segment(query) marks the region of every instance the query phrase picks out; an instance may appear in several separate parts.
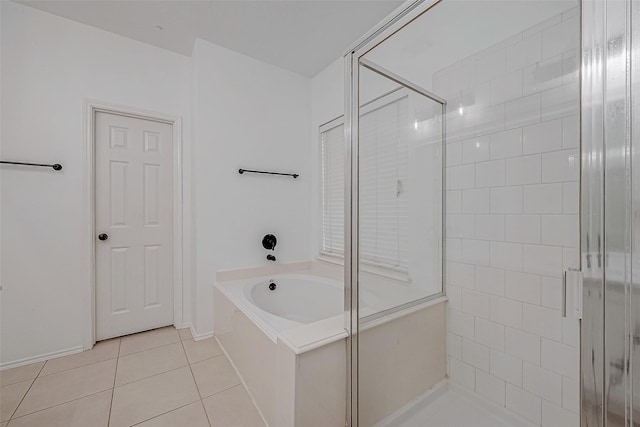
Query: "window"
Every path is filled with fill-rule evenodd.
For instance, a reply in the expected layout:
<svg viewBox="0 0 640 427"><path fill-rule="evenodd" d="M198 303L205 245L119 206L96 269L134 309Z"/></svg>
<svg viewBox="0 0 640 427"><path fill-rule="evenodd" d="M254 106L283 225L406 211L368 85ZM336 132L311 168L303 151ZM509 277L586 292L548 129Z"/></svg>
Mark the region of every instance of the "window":
<svg viewBox="0 0 640 427"><path fill-rule="evenodd" d="M408 98L395 92L393 98L386 96L362 108L360 120L360 249L361 262L384 267L404 272L408 269L408 125ZM323 200L322 229L322 254L343 256L344 251L344 127L341 120L321 127Z"/></svg>
<svg viewBox="0 0 640 427"><path fill-rule="evenodd" d="M330 255L344 255L344 171L345 165L344 126L341 119L324 126L321 130L322 168L322 253Z"/></svg>

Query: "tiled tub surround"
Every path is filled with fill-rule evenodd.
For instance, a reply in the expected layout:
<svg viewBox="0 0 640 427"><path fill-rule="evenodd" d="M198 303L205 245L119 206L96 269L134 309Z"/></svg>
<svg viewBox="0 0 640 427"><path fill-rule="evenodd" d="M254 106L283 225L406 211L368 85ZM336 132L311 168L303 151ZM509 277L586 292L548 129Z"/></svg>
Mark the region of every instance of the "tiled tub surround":
<svg viewBox="0 0 640 427"><path fill-rule="evenodd" d="M268 425L275 426L344 426L346 363L346 334L343 314L305 325L277 330L280 323L273 325L261 318L237 289L254 283L258 280L240 272L223 276L242 279L217 282L214 289L214 299L216 338L233 363ZM361 366L362 378L384 383L385 387L360 385L365 394L361 400L362 425L373 425L423 393L446 376L445 331L445 298L440 298L391 316L373 321L361 333L360 346L370 354L385 354L379 358L366 357L366 365ZM342 268L314 261L297 273L312 274L342 280ZM265 271L259 271L264 278ZM288 273L294 272L285 268Z"/></svg>
<svg viewBox="0 0 640 427"><path fill-rule="evenodd" d="M579 18L577 9L572 9L434 74L434 91L448 99L447 134L446 254L447 264L447 294L449 298L448 371L452 380L507 408L536 425L577 427L579 406L579 333L578 320L561 318L561 279L564 268L578 267L579 225Z"/></svg>

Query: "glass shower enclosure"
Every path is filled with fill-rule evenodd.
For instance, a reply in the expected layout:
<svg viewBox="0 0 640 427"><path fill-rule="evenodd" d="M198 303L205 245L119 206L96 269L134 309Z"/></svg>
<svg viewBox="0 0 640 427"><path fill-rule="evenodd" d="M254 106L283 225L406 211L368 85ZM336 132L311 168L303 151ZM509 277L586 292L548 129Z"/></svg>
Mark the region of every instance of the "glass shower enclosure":
<svg viewBox="0 0 640 427"><path fill-rule="evenodd" d="M476 425L519 425L517 420L540 425L579 425L580 361L579 319L562 315L564 270L580 268L580 5L577 0L533 1L426 0L413 2L345 54L346 103L345 108L346 168L345 275L348 351L347 426L431 426L433 396L450 389L469 391L506 418L475 419ZM461 425L465 410L445 416Z"/></svg>
<svg viewBox="0 0 640 427"><path fill-rule="evenodd" d="M372 425L390 415L409 398L424 391L424 384L434 384L443 378L445 359L444 342L443 251L443 166L446 104L445 100L366 59L361 59L358 72L362 83L359 90L357 179L358 239L357 251L359 346L359 400L361 425Z"/></svg>

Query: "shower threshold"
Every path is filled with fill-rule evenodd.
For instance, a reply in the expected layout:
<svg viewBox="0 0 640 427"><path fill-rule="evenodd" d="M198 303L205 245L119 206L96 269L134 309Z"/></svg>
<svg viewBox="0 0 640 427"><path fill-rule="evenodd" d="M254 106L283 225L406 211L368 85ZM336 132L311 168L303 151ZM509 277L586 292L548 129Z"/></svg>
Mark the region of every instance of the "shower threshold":
<svg viewBox="0 0 640 427"><path fill-rule="evenodd" d="M510 413L504 408L486 400L476 394L466 390L448 380L443 380L431 389L400 409L390 416L376 424L376 427L460 427L464 426L483 427L531 427L535 425Z"/></svg>

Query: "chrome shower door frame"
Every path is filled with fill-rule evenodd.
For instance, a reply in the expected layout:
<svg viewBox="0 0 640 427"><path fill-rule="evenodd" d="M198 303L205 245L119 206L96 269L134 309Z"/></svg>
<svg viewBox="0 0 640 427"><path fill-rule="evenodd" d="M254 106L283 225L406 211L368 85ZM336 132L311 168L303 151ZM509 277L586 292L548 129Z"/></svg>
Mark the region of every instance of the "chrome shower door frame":
<svg viewBox="0 0 640 427"><path fill-rule="evenodd" d="M359 147L358 131L359 121L359 69L364 55L442 0L416 0L405 4L353 45L344 55L345 107L344 123L345 141L345 235L344 293L345 327L348 333L346 350L347 366L346 397L347 395L345 427L358 427L358 371L359 291L358 287L359 261L359 205L358 201L359 189L359 163L358 159ZM402 84L407 82L367 61L368 68ZM445 101L426 90L409 85L410 88L440 103ZM442 272L443 292L444 290L444 268ZM444 244L442 255L444 263Z"/></svg>
<svg viewBox="0 0 640 427"><path fill-rule="evenodd" d="M639 41L637 19L634 26L632 16L640 17L633 0L582 0L582 101L581 260L584 277L583 314L581 337L581 426L630 426L640 423L640 417L634 411L633 371L640 368L636 343L639 313L634 313L634 308L640 307L640 298L635 277L640 265L640 256L635 249L640 242L640 236L634 225L640 203L640 173L632 166L640 148L632 139L633 123L638 125L640 116L633 107L632 88L637 94L640 87L632 75L638 76L638 48L632 47L632 40Z"/></svg>

